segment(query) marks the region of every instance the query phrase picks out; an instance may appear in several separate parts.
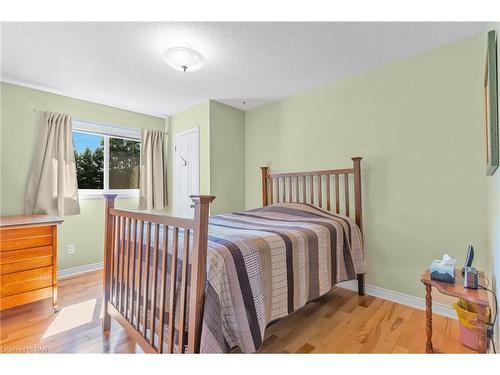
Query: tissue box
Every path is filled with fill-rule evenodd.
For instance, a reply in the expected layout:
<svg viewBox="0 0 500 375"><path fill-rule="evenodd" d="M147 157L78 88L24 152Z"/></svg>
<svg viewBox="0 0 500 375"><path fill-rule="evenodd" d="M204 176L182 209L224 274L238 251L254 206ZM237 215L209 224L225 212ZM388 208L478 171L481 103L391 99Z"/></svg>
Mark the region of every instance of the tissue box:
<svg viewBox="0 0 500 375"><path fill-rule="evenodd" d="M454 283L455 279L454 275L455 271L455 263L451 264L447 264L443 266L441 264L442 260L433 259L430 269L430 275L431 279L450 283Z"/></svg>

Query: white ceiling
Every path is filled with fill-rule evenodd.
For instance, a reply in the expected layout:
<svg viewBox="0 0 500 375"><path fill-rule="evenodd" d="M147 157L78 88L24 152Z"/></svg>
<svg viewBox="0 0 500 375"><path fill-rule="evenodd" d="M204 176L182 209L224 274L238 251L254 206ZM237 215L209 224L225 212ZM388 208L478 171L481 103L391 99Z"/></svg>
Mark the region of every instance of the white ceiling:
<svg viewBox="0 0 500 375"><path fill-rule="evenodd" d="M154 115L167 116L184 110L207 99L214 99L242 109L250 109L280 98L362 72L373 67L410 56L428 49L485 31L487 26L482 23L372 23L362 22L340 23L307 23L303 22L283 23L216 23L5 23L1 23L1 80L47 90L78 98ZM207 64L199 71L189 73L177 72L163 62L162 51L180 43L187 43L204 55Z"/></svg>

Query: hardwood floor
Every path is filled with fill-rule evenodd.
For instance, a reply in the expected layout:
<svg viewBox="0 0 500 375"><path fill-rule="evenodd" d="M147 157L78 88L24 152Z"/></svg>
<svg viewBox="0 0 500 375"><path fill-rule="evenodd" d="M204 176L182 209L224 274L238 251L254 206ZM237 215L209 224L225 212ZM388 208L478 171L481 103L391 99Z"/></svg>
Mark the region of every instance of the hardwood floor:
<svg viewBox="0 0 500 375"><path fill-rule="evenodd" d="M425 349L425 315L422 311L370 296L359 297L356 293L338 287L328 295L308 305L299 311L271 325L267 330L261 353L423 353ZM54 314L49 300L37 302L2 312L0 318L0 353L22 352L63 353L142 353L142 351L114 320L109 338L102 334L100 321L102 305L101 292L101 271L59 281L59 312ZM448 353L474 353L458 341L458 321L435 315L433 342L438 349Z"/></svg>

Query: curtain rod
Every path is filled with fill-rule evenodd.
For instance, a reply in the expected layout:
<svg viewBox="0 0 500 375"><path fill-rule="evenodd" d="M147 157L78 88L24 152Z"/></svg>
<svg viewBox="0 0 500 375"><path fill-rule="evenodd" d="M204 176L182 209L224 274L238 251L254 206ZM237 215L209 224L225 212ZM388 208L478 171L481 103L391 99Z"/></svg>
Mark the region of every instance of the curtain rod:
<svg viewBox="0 0 500 375"><path fill-rule="evenodd" d="M117 126L119 125L107 124L98 122L90 120L83 119L75 117L74 117L70 115L72 118L73 119L77 121L89 122L97 124L100 124L113 126ZM40 110L36 109L32 109L33 112L37 113L52 112L50 111ZM164 134L166 135L170 134L168 132L164 131ZM135 128L138 129L140 128ZM59 113L61 113L60 111ZM141 129L142 131L142 128Z"/></svg>

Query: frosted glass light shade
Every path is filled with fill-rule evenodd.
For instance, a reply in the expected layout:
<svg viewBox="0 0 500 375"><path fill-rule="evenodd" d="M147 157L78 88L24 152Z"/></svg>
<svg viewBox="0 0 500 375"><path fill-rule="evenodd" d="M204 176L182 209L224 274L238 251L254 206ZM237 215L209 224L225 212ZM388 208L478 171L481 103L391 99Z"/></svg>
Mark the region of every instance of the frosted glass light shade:
<svg viewBox="0 0 500 375"><path fill-rule="evenodd" d="M180 46L178 47L174 47L167 49L164 53L165 60L168 65L174 69L180 71L186 72L190 72L198 70L202 67L204 63L204 59L202 55L197 51L189 47Z"/></svg>

